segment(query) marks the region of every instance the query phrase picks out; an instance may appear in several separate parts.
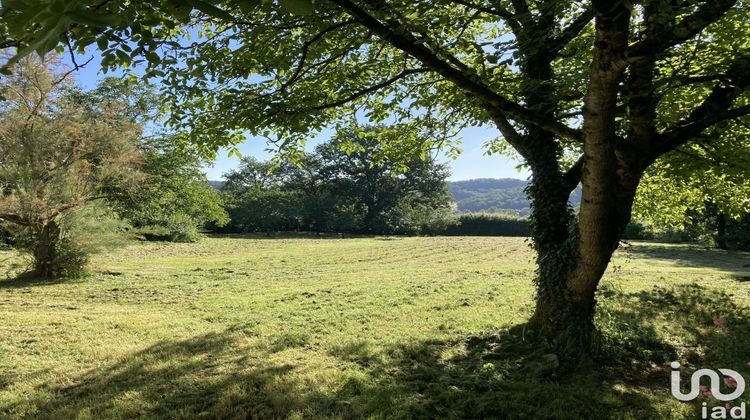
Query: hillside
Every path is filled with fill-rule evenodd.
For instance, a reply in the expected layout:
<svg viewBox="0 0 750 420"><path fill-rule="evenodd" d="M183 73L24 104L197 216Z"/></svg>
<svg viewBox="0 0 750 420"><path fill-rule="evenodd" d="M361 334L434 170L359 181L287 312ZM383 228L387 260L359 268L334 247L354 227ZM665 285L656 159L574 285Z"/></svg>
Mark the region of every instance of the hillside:
<svg viewBox="0 0 750 420"><path fill-rule="evenodd" d="M509 211L523 215L529 215L529 202L524 191L528 181L511 178L495 179L483 178L463 181L448 182L449 191L457 204L457 210L474 212L485 211ZM571 197L571 203L576 207L580 201L580 189L576 189Z"/></svg>

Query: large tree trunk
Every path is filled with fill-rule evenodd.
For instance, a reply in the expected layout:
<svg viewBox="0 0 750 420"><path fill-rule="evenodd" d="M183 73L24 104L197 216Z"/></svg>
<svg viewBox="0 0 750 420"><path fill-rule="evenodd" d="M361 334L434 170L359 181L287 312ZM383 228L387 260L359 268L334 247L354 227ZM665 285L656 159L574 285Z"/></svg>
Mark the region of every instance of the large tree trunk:
<svg viewBox="0 0 750 420"><path fill-rule="evenodd" d="M624 67L621 63L627 43L628 26L627 9L609 4L606 13L597 15L597 33L589 86L584 106L584 164L581 179L583 186L582 200L576 225L562 241L554 242L539 241L539 237L546 229L548 234L553 231L543 225L558 223L567 227L568 213L548 201L556 195L554 184L531 193L535 213L531 218L543 221L534 233L539 255L538 285L536 309L530 324L531 329L554 344L563 352L576 354L589 351L593 343L594 325L595 291L619 242L622 233L629 220L636 187L640 178L640 165L631 165L633 156L621 156L615 124L618 85L622 79ZM556 223L554 215L560 218Z"/></svg>
<svg viewBox="0 0 750 420"><path fill-rule="evenodd" d="M50 221L42 226L33 252L34 262L34 274L41 277L53 277L56 275L55 268L57 257L57 245L59 241L61 232L59 227L55 221Z"/></svg>

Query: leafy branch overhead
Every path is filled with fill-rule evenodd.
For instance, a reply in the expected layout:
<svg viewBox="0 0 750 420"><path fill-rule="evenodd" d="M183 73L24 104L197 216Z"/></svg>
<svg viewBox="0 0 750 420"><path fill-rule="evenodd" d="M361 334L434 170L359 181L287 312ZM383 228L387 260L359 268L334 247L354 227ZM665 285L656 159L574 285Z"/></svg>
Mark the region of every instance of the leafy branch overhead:
<svg viewBox="0 0 750 420"><path fill-rule="evenodd" d="M519 85L526 83L516 70L523 65L517 50L528 48L534 34L549 36L539 51L559 59L577 51L591 34L592 7L583 2L549 1L535 8L519 2L489 4L479 1L397 2L336 0L229 1L173 0L136 4L119 1L44 1L11 0L4 2L2 13L4 39L0 44L19 47L15 60L35 51L42 54L57 48L81 54L88 45L102 50L104 67L146 65L148 76L164 77L176 103L172 122L196 129L196 137L205 134L217 143L216 134L243 129L256 133L301 132L317 129L366 103L374 121L394 114L403 119L429 113L456 121L456 125L494 122L521 155L528 155L527 147L514 133L519 126L535 125L575 143L583 138L576 121L551 117L519 100ZM675 23L645 38L645 31L634 30L636 40L625 53L634 61L656 57L685 42L722 17L737 1L723 1L681 6ZM562 80L555 88L566 106L557 115L580 108L583 89L574 89L575 80ZM560 73L586 73L587 68L560 62ZM465 109L459 115L448 112L457 106ZM577 91L568 101L568 91ZM343 80L338 86L331 80ZM389 103L378 104L385 97Z"/></svg>

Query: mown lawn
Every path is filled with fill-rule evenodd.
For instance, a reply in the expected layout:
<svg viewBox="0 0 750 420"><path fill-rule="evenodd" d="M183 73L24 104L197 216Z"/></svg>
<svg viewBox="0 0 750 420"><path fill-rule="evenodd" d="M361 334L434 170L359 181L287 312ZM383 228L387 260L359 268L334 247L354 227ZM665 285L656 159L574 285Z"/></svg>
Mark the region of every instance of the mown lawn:
<svg viewBox="0 0 750 420"><path fill-rule="evenodd" d="M260 238L208 238L197 244L140 243L94 259L91 278L52 282L10 276L0 282L0 417L97 418L163 417L340 418L500 417L505 418L696 418L702 399L690 404L676 402L669 393L669 361L680 360L688 369L724 367L750 373L750 255L682 246L638 243L618 253L600 289L598 324L604 335L600 356L575 369L549 369L542 363L544 352L506 329L526 321L532 306L533 255L522 238L440 238L268 239ZM9 251L0 252L0 264L10 268L16 257ZM715 326L713 317L726 319L726 327Z"/></svg>

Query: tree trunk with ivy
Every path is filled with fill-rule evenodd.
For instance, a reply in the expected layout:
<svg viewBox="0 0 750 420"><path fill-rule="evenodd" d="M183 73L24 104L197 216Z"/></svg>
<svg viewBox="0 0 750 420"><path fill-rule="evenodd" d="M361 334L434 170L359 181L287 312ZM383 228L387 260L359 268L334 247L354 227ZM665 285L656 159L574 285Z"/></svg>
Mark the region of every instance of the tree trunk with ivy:
<svg viewBox="0 0 750 420"><path fill-rule="evenodd" d="M529 161L533 172L533 181L528 191L532 202L533 241L538 254L537 289L536 309L530 323L531 330L557 345L563 352L578 353L589 351L594 343L594 326L595 292L629 220L637 186L644 169L648 142L634 142L641 145L641 150L617 136L616 127L618 85L622 83L625 71L624 60L629 31L629 11L622 5L608 5L603 11L597 10L596 37L588 89L582 110L583 122L583 157L566 173L560 173L554 149L549 151L550 159L545 162ZM649 114L653 105L649 98L649 86L641 86L639 92L634 92L633 98L641 98L630 103L630 115ZM582 185L582 201L577 219L572 216L567 203L570 193L579 179ZM540 145L556 144L550 139L541 139ZM644 118L643 124L653 124L653 119ZM534 156L543 156L545 151L537 151ZM637 82L637 71L632 77Z"/></svg>

